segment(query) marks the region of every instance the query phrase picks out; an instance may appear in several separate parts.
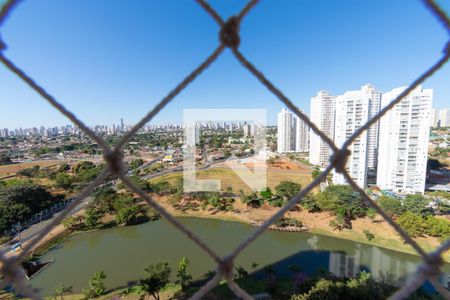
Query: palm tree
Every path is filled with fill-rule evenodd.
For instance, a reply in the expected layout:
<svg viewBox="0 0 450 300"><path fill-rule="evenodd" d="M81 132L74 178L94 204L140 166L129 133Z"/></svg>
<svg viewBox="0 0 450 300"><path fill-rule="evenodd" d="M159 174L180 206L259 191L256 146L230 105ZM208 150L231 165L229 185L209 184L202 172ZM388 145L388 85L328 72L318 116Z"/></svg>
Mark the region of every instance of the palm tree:
<svg viewBox="0 0 450 300"><path fill-rule="evenodd" d="M182 291L185 291L192 277L187 271L187 266L189 265L189 261L186 257L182 257L179 262L177 272L177 276L179 279L175 282L180 284L181 286Z"/></svg>
<svg viewBox="0 0 450 300"><path fill-rule="evenodd" d="M95 273L89 282L89 288L92 293L96 296L98 296L102 295L105 291L104 280L107 277L103 270Z"/></svg>
<svg viewBox="0 0 450 300"><path fill-rule="evenodd" d="M53 299L55 299L56 300L58 297L59 296L61 300L65 299L63 297L63 295L66 293L71 293L72 291L72 286L68 286L64 285L65 284L61 282L54 288L54 292Z"/></svg>

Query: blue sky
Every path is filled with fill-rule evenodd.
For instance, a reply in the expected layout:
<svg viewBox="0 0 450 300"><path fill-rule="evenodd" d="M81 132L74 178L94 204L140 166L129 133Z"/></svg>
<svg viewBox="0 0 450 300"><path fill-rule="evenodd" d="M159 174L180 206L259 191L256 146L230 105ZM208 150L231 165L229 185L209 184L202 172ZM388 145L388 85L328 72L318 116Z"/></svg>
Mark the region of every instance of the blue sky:
<svg viewBox="0 0 450 300"><path fill-rule="evenodd" d="M214 50L218 42L217 33L219 29L215 23L194 1L184 0L159 1L141 0L124 1L114 0L28 0L21 3L0 30L2 38L8 45L6 55L26 71L60 101L89 125L118 123L122 116L127 124L135 123L178 83ZM443 28L419 0L376 0L372 1L350 0L262 0L246 18L241 27L241 51L300 108L308 112L310 97L322 88L336 95L369 82L382 91L408 84L439 58L448 36ZM272 95L236 61L227 49L216 62L157 116L152 123L180 122L183 108L268 108L268 122L274 123L282 104ZM0 64L0 128L61 125L70 123L4 67ZM425 83L424 87L434 89L434 107L441 108L450 105L450 64ZM216 0L210 2L224 19L238 12L247 2L240 0ZM439 1L448 12L450 8L450 1Z"/></svg>

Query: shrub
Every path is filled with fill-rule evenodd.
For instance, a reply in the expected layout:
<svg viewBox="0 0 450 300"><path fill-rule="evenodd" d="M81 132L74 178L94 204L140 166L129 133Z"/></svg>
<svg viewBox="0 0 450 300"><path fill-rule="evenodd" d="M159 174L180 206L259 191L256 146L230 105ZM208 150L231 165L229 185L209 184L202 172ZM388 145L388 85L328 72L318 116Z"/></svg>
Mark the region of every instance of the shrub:
<svg viewBox="0 0 450 300"><path fill-rule="evenodd" d="M375 237L375 235L368 230L364 230L363 232L365 235L368 241L372 241Z"/></svg>
<svg viewBox="0 0 450 300"><path fill-rule="evenodd" d="M63 172L60 172L56 174L55 179L55 185L57 188L61 188L67 190L72 188L72 177L69 175Z"/></svg>
<svg viewBox="0 0 450 300"><path fill-rule="evenodd" d="M407 211L424 216L428 214L431 214L432 212L431 208L429 206L429 200L427 199L422 195L407 195L403 200L402 202L405 209Z"/></svg>
<svg viewBox="0 0 450 300"><path fill-rule="evenodd" d="M421 215L419 215L409 211L407 211L398 218L397 222L409 235L413 237L417 237L423 235L425 232L425 225L424 220Z"/></svg>
<svg viewBox="0 0 450 300"><path fill-rule="evenodd" d="M154 265L150 265L145 268L146 277L140 280L140 284L145 292L152 295L156 299L160 299L159 294L160 290L164 288L170 281L170 275L171 271L168 262L160 262Z"/></svg>
<svg viewBox="0 0 450 300"><path fill-rule="evenodd" d="M386 299L394 293L398 288L390 283L381 281L382 282L376 281L372 278L371 274L363 271L356 278L344 279L330 279L324 278L308 280L301 284L299 289L302 290L306 290L305 292L292 295L290 300L336 300L340 299L357 300L361 299L370 300ZM424 300L425 299L432 299L432 297L419 290L410 295L408 299Z"/></svg>
<svg viewBox="0 0 450 300"><path fill-rule="evenodd" d="M140 159L133 159L130 163L130 165L129 163L131 169L135 169L143 165L144 163L144 161L143 160L139 158Z"/></svg>
<svg viewBox="0 0 450 300"><path fill-rule="evenodd" d="M287 227L291 226L298 227L302 227L303 225L304 224L300 221L296 219L290 218L281 218L276 221L275 221L274 225L275 225L279 227Z"/></svg>
<svg viewBox="0 0 450 300"><path fill-rule="evenodd" d="M405 212L405 208L402 205L401 201L398 199L392 197L386 196L382 195L384 196L382 196L378 198L378 202L381 207L388 215L392 217L395 216L399 216Z"/></svg>
<svg viewBox="0 0 450 300"><path fill-rule="evenodd" d="M265 201L257 196L259 195L255 192L252 193L252 194L244 196L242 199L242 202L248 206L253 208L257 208L261 206L264 202Z"/></svg>
<svg viewBox="0 0 450 300"><path fill-rule="evenodd" d="M320 209L318 205L314 195L310 194L308 194L304 197L303 197L299 204L300 204L300 206L307 210L309 211L307 212L316 212L320 211Z"/></svg>

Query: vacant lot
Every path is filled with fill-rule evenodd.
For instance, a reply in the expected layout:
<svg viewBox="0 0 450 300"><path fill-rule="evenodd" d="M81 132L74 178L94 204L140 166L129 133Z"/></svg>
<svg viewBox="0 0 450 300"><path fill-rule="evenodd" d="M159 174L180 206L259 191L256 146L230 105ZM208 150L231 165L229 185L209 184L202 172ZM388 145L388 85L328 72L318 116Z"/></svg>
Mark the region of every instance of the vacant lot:
<svg viewBox="0 0 450 300"><path fill-rule="evenodd" d="M41 161L37 162L30 162L13 164L0 166L0 178L6 176L10 175L14 175L17 172L23 169L30 168L36 165L38 165L42 168L47 167L58 165L64 163L64 161Z"/></svg>
<svg viewBox="0 0 450 300"><path fill-rule="evenodd" d="M250 188L246 185L234 171L224 166L222 167L214 167L207 170L196 171L197 179L217 179L221 180L221 189L224 190L229 186L233 188L233 191L237 192L241 189L246 193L251 192ZM304 187L311 182L311 178L310 174L291 170L287 170L267 169L267 186L272 189L282 181L287 180L301 184ZM178 172L165 175L150 180L151 183L163 181L167 181L171 183L175 182L176 178L181 177L183 172Z"/></svg>

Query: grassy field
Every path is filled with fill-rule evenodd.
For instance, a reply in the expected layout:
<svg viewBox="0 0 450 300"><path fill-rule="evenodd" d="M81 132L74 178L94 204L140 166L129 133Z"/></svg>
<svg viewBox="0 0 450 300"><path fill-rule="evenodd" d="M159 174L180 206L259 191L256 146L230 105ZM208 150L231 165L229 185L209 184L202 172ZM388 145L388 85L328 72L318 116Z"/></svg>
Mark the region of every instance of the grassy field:
<svg viewBox="0 0 450 300"><path fill-rule="evenodd" d="M224 190L229 186L233 187L233 191L238 192L241 188L246 194L251 192L250 188L246 185L234 171L225 167L217 167L206 170L196 171L197 179L217 179L221 180L221 189ZM304 187L311 182L311 178L310 174L303 173L292 171L287 171L268 169L267 172L267 186L272 189L282 181L287 180L301 184ZM150 183L155 183L163 181L167 181L171 183L174 183L176 179L182 176L182 171L170 174L164 175L150 180Z"/></svg>
<svg viewBox="0 0 450 300"><path fill-rule="evenodd" d="M33 162L21 163L6 165L0 166L0 178L5 176L12 175L23 169L30 168L38 164L41 168L54 166L65 163L63 162L65 161L42 161L38 162Z"/></svg>

